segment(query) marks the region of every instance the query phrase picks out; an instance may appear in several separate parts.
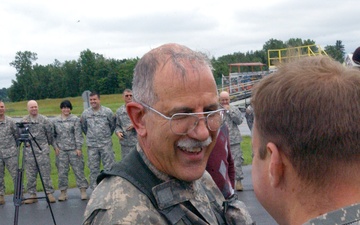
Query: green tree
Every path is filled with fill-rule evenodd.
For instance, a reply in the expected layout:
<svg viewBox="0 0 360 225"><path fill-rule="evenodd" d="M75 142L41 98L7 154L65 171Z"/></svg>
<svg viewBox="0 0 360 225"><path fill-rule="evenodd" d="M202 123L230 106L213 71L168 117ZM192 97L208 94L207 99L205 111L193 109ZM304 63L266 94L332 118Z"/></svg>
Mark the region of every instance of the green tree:
<svg viewBox="0 0 360 225"><path fill-rule="evenodd" d="M342 63L344 62L345 50L345 49L344 45L343 45L341 40L337 40L335 44L336 45L328 45L324 48L327 54L334 59L339 62Z"/></svg>
<svg viewBox="0 0 360 225"><path fill-rule="evenodd" d="M0 89L0 100L2 100L4 102L10 101L9 100L7 93L7 90L8 92L7 88L4 88Z"/></svg>
<svg viewBox="0 0 360 225"><path fill-rule="evenodd" d="M283 41L271 38L271 39L266 42L263 46L263 49L261 49L265 52L266 56L266 64L268 64L268 58L271 57L277 57L278 55L274 52L270 53L271 55L269 56L268 50L275 49L282 49L287 47L287 46Z"/></svg>
<svg viewBox="0 0 360 225"><path fill-rule="evenodd" d="M63 87L65 91L65 96L63 97L73 97L81 95L82 91L81 91L79 86L80 84L80 77L81 69L80 65L77 61L73 60L69 61L65 61L63 64L62 69L64 75L63 80Z"/></svg>
<svg viewBox="0 0 360 225"><path fill-rule="evenodd" d="M16 76L16 81L13 81L13 85L12 86L9 90L9 96L11 100L16 101L24 100L28 100L31 98L32 86L33 81L32 78L32 70L33 62L37 60L37 54L29 51L23 51L25 52L18 51L15 56L15 60L10 63L10 65L14 67L17 71Z"/></svg>
<svg viewBox="0 0 360 225"><path fill-rule="evenodd" d="M139 58L134 58L132 59L125 59L118 61L118 70L117 68L118 74L118 81L119 93L123 92L123 90L127 88L131 88L132 84L133 73L136 65L139 60Z"/></svg>
<svg viewBox="0 0 360 225"><path fill-rule="evenodd" d="M81 67L80 78L80 89L81 91L88 90L97 90L98 88L96 81L95 73L96 69L96 60L102 56L98 54L92 52L88 49L80 53L79 63Z"/></svg>

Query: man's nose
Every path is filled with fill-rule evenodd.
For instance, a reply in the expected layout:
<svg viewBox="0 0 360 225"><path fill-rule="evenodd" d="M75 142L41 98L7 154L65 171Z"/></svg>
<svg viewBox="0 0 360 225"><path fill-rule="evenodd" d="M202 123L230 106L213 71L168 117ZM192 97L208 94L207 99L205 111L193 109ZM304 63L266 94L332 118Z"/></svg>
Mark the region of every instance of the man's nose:
<svg viewBox="0 0 360 225"><path fill-rule="evenodd" d="M207 125L206 117L200 117L198 122L197 123L195 127L192 131L188 133L189 136L197 140L202 141L206 140L209 137L210 133L210 132Z"/></svg>

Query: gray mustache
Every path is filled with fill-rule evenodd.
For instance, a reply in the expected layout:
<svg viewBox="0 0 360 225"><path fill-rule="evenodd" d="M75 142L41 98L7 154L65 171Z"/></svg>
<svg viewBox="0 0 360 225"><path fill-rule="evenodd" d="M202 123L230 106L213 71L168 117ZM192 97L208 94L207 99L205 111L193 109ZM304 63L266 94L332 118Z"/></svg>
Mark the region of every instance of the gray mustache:
<svg viewBox="0 0 360 225"><path fill-rule="evenodd" d="M209 137L204 141L197 141L193 139L185 139L179 140L177 144L179 147L186 148L199 148L208 146L212 141L212 139L213 138Z"/></svg>

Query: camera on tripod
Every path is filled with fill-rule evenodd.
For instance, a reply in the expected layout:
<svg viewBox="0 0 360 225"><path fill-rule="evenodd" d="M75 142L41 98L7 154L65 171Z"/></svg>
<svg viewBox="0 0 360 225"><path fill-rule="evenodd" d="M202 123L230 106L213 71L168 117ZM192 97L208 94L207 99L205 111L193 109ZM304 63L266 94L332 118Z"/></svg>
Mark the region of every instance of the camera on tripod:
<svg viewBox="0 0 360 225"><path fill-rule="evenodd" d="M29 140L29 130L28 132L30 124L35 124L37 123L29 122L17 122L16 125L19 129L19 141L22 141Z"/></svg>

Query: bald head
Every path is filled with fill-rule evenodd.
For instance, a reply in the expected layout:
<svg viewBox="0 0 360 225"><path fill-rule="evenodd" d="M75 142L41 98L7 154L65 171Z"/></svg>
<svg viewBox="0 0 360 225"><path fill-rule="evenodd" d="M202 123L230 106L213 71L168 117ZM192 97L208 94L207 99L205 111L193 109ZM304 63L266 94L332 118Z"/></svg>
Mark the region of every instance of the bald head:
<svg viewBox="0 0 360 225"><path fill-rule="evenodd" d="M38 115L38 104L35 100L32 100L28 101L27 105L27 109L29 113L30 116L35 117Z"/></svg>
<svg viewBox="0 0 360 225"><path fill-rule="evenodd" d="M138 62L135 68L133 79L133 85L132 89L134 94L133 98L134 102L139 101L152 105L158 100L153 86L156 75L163 75L163 79L173 80L178 77L184 80L186 78L190 71L196 71L195 74L199 75L203 74L203 71L212 69L211 63L207 56L200 52L194 51L185 46L174 43L168 43L170 44L165 44L154 49L145 54ZM163 74L164 67L168 69L169 74Z"/></svg>
<svg viewBox="0 0 360 225"><path fill-rule="evenodd" d="M220 93L220 97L223 98L229 98L229 93L227 91L223 91Z"/></svg>
<svg viewBox="0 0 360 225"><path fill-rule="evenodd" d="M222 91L219 96L219 101L222 106L226 109L229 109L230 99L229 93L226 91Z"/></svg>

